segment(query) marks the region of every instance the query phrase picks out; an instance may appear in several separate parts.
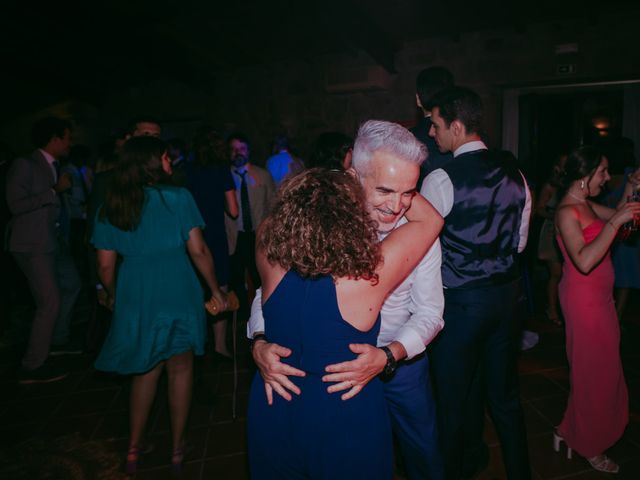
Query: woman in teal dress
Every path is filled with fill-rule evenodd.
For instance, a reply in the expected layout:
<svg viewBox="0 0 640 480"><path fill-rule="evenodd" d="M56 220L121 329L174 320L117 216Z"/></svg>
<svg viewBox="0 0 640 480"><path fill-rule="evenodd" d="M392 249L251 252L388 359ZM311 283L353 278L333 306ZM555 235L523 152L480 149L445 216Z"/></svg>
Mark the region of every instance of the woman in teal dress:
<svg viewBox="0 0 640 480"><path fill-rule="evenodd" d="M120 160L104 204L98 214L92 240L97 250L99 276L111 300L114 312L111 328L96 362L96 369L132 376L130 407L130 436L127 460L127 474L135 473L139 452L139 445L161 373L167 368L173 446L172 465L179 470L184 456L184 431L191 399L193 354L203 355L205 338L205 315L202 290L190 259L201 274L214 297L224 303L227 299L220 290L215 276L213 259L202 237L203 221L191 195L186 189L161 184L172 171L165 143L153 137L134 137L124 145ZM119 255L122 259L118 265L116 282L116 264Z"/></svg>

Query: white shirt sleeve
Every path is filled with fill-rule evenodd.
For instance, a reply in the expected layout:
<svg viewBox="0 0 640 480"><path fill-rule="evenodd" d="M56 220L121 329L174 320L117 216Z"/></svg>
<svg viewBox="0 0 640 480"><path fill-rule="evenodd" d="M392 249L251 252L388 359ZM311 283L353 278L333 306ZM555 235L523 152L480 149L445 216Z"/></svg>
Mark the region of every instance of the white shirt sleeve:
<svg viewBox="0 0 640 480"><path fill-rule="evenodd" d="M438 211L442 217L446 217L450 212L453 206L454 198L453 186L451 181L446 172L442 169L436 169L427 176L423 182L420 192L434 207Z"/></svg>
<svg viewBox="0 0 640 480"><path fill-rule="evenodd" d="M530 221L532 209L532 200L530 190L527 182L525 177L521 174L524 182L526 198L521 221L519 232L519 236L518 253L521 253L525 248L527 244Z"/></svg>
<svg viewBox="0 0 640 480"><path fill-rule="evenodd" d="M443 317L444 301L441 273L441 250L439 238L434 243L414 272L413 282L411 288L409 309L410 317L399 329L395 336L395 340L401 343L407 352L407 359L411 359L424 351L426 347L440 331L444 325Z"/></svg>
<svg viewBox="0 0 640 480"><path fill-rule="evenodd" d="M262 312L262 290L263 289L259 288L256 290L256 294L251 307L251 315L249 320L247 324L247 334L248 338L252 339L254 335L258 332L264 332L265 326L264 318Z"/></svg>

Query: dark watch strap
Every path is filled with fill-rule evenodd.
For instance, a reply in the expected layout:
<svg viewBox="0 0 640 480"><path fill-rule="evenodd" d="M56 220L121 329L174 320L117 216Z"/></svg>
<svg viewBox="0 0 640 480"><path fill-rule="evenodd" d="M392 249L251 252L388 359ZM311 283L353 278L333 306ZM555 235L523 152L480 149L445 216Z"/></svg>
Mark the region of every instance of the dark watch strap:
<svg viewBox="0 0 640 480"><path fill-rule="evenodd" d="M384 377L389 377L394 373L397 365L397 362L391 350L388 346L379 347L385 352L387 358L387 362L382 373Z"/></svg>
<svg viewBox="0 0 640 480"><path fill-rule="evenodd" d="M252 351L255 343L256 341L261 340L268 342L266 335L263 333L259 333L255 335L254 335L252 339L250 340L249 345L250 351Z"/></svg>

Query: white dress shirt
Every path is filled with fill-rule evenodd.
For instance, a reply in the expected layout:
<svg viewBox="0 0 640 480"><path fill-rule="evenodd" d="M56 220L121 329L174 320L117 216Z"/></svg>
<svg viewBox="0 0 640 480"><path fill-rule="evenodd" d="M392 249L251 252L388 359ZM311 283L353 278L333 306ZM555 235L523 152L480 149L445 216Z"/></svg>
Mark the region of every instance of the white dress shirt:
<svg viewBox="0 0 640 480"><path fill-rule="evenodd" d="M436 169L427 176L423 182L420 192L436 209L445 218L451 211L454 201L454 192L453 185L447 173L442 169ZM527 242L532 205L532 201L530 191L526 180L520 171L524 182L525 190L525 204L520 225L519 236L518 253L522 252L526 246ZM461 154L478 150L487 150L486 145L481 141L473 141L464 144L454 151L453 156L455 158Z"/></svg>
<svg viewBox="0 0 640 480"><path fill-rule="evenodd" d="M52 172L53 172L54 184L58 182L58 176L55 165L53 164L57 161L56 160L53 156L44 150L39 148L39 152L43 155L50 167Z"/></svg>
<svg viewBox="0 0 640 480"><path fill-rule="evenodd" d="M402 344L407 353L407 359L411 359L424 351L426 347L444 326L443 318L444 302L441 273L441 252L440 243L438 238L418 265L412 272L388 297L383 305L381 312L381 327L377 342L377 346L384 346L396 341ZM264 332L264 318L262 314L261 288L257 290L251 309L251 316L247 326L248 337L252 339L255 332ZM397 226L406 223L407 219L402 218Z"/></svg>

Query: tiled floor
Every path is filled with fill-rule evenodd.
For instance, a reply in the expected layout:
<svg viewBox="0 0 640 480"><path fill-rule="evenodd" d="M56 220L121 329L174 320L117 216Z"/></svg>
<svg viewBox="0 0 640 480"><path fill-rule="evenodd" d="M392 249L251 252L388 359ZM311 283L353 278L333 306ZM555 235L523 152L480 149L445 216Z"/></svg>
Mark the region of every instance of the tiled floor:
<svg viewBox="0 0 640 480"><path fill-rule="evenodd" d="M0 351L0 479L103 479L122 478L122 459L126 450L128 381L122 378L100 374L92 369L93 355L58 357L58 362L72 372L64 381L46 385L19 387L14 379L19 350L5 344ZM201 382L196 388L188 429L188 449L184 479L248 479L245 430L247 392L253 371L245 340L241 337L239 351L237 418L232 420L232 396L233 377L231 365L204 361L199 367ZM521 393L527 422L531 461L535 480L565 478L580 480L607 477L590 468L586 461L576 455L570 460L552 450L552 429L561 419L568 391L568 379L562 330L534 317L528 321L530 329L540 332L540 344L521 355L520 370ZM622 349L627 380L631 397L631 421L621 441L609 451L610 455L621 464L620 479L640 479L640 319L640 299L635 297L626 317L629 324L624 332ZM160 393L149 424L148 440L155 445L154 451L144 456L137 478L157 480L171 477L169 462L170 441L165 386L161 386ZM491 454L490 465L477 477L481 479L505 479L499 447L491 422L487 420L485 435ZM75 329L80 333L85 325L77 324Z"/></svg>

